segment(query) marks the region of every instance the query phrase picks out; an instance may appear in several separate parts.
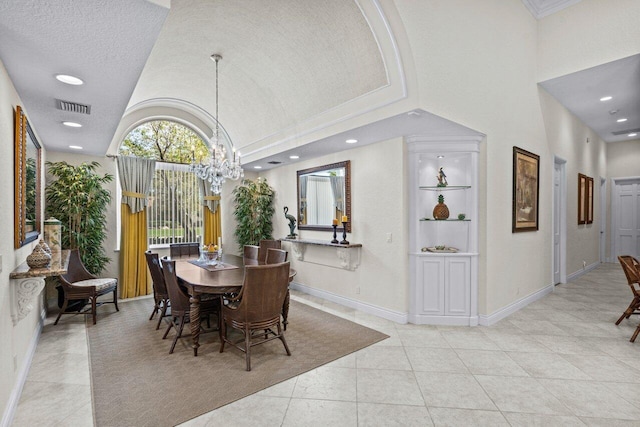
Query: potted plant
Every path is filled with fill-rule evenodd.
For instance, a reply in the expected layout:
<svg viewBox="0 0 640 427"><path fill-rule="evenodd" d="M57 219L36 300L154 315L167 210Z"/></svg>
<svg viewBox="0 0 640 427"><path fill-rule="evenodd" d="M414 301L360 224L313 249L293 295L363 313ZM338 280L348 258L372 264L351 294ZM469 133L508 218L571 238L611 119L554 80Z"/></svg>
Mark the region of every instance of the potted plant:
<svg viewBox="0 0 640 427"><path fill-rule="evenodd" d="M114 176L107 174L100 176L94 171L101 165L97 162L85 163L75 166L63 162L46 162L48 173L55 178L45 189L47 217L54 217L61 221L61 246L65 249L79 249L83 263L89 272L97 275L101 273L110 259L105 254L103 243L106 237L106 209L111 200L111 193L102 186L112 181Z"/></svg>
<svg viewBox="0 0 640 427"><path fill-rule="evenodd" d="M274 191L268 184L264 178L259 178L254 181L247 179L243 180L241 185L235 188L233 191L235 206L234 216L237 222L235 235L241 251L245 245L257 245L262 239L272 239L272 233L273 229L272 218L275 210L273 205L274 195Z"/></svg>

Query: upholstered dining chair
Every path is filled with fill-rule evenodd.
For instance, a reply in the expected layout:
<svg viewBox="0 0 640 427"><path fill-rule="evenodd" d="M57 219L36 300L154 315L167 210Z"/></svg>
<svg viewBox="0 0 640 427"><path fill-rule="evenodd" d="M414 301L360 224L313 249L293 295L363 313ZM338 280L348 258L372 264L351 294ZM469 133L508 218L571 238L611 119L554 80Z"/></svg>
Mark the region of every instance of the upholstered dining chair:
<svg viewBox="0 0 640 427"><path fill-rule="evenodd" d="M278 249L268 248L266 257L265 262L267 264L274 264L286 262L288 253L286 250Z"/></svg>
<svg viewBox="0 0 640 427"><path fill-rule="evenodd" d="M175 261L164 258L161 260L162 266L162 270L169 295L171 307L171 320L162 338L165 339L172 328L176 329L176 334L172 343L169 354L173 353L178 340L182 335L185 323L189 320L190 312L190 298L184 289L180 287L176 273L175 266ZM208 319L209 315L215 314L217 318L217 322L218 330L220 330L220 298L214 298L216 299L202 300L200 304L200 314Z"/></svg>
<svg viewBox="0 0 640 427"><path fill-rule="evenodd" d="M627 319L632 315L640 314L640 263L633 256L623 255L624 256L617 256L624 272L633 295L633 299L625 311L617 321L616 325L620 324L623 319ZM640 324L634 332L629 342L634 342L640 331Z"/></svg>
<svg viewBox="0 0 640 427"><path fill-rule="evenodd" d="M117 312L119 309L117 303L117 279L113 278L99 278L87 271L82 262L77 248L70 251L68 269L66 274L59 276L60 285L64 294L63 301L60 311L54 323L56 326L63 314L77 314L83 307L70 308L70 303L77 301L84 301L83 306L89 303L92 307L82 313L92 313L93 324L96 325L97 313L97 307L107 303L114 303ZM113 292L113 301L108 301L98 302L97 297Z"/></svg>
<svg viewBox="0 0 640 427"><path fill-rule="evenodd" d="M157 331L159 329L163 318L166 316L169 305L169 295L167 289L158 254L147 251L145 255L146 260L152 279L154 299L154 307L149 320L152 320L154 315L160 312L156 328Z"/></svg>
<svg viewBox="0 0 640 427"><path fill-rule="evenodd" d="M281 240L272 240L264 239L259 241L258 261L261 263L265 262L268 249L270 248L277 249L281 249Z"/></svg>
<svg viewBox="0 0 640 427"><path fill-rule="evenodd" d="M281 339L287 354L291 355L281 328L281 312L288 285L290 264L286 262L277 264L261 265L250 265L245 267L245 271L243 285L239 294L236 298L231 299L229 304L222 307L222 318L221 329L222 335L220 351L222 353L227 342L245 353L246 370L251 371L251 347L276 339ZM236 341L231 341L226 334L229 326L242 332L243 339Z"/></svg>

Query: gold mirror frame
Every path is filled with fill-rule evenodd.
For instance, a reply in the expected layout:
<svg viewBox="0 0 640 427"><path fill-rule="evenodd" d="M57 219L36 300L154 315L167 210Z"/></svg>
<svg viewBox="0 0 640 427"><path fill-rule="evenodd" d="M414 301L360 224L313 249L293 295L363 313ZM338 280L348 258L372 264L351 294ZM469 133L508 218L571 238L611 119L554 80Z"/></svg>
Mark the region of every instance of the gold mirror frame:
<svg viewBox="0 0 640 427"><path fill-rule="evenodd" d="M40 181L41 173L41 152L40 145L21 107L17 106L15 114L14 167L14 248L19 248L37 239L40 233L41 213L40 199L41 189ZM27 227L27 201L28 197L27 190L31 186L35 191L33 203L34 204L33 225L32 229ZM34 170L28 170L29 160L28 151L28 143L35 147ZM28 178L35 181L28 182Z"/></svg>
<svg viewBox="0 0 640 427"><path fill-rule="evenodd" d="M311 225L304 223L300 219L301 214L304 214L304 206L301 199L300 176L337 169L344 168L344 212L340 213L336 210L337 220L340 221L343 214L349 218L346 224L346 232L351 232L351 225L352 221L351 214L351 204L350 173L350 160L346 161L330 164L297 171L297 205L298 229L303 230L310 230L329 231L333 230L332 224L315 224ZM342 230L342 225L340 222L338 229Z"/></svg>

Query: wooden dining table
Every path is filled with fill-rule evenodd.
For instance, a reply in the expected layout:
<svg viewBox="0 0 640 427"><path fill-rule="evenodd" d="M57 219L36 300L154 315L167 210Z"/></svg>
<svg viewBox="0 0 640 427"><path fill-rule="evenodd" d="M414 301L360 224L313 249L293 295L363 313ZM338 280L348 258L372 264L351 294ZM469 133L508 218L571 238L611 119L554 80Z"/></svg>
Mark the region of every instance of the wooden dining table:
<svg viewBox="0 0 640 427"><path fill-rule="evenodd" d="M197 356L201 326L200 309L201 298L203 294L216 295L221 298L222 305L222 295L236 294L240 292L244 278L244 266L262 264L254 260L246 260L239 256L224 254L222 258L222 264L239 267L227 269L206 267L194 264L195 259L175 259L176 276L180 279L181 285L185 286L190 296L190 328L192 337L194 356ZM284 328L286 329L289 307L289 292L287 292L282 312ZM290 269L289 280L290 282L296 274L296 270Z"/></svg>

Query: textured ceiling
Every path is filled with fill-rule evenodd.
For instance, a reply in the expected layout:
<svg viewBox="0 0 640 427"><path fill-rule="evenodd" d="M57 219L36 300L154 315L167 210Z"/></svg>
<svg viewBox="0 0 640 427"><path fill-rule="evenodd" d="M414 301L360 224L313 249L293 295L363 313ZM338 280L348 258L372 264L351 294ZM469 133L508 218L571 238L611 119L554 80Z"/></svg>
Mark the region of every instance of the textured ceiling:
<svg viewBox="0 0 640 427"><path fill-rule="evenodd" d="M69 151L68 145L82 145L87 154L104 154L155 41L168 10L144 0L93 0L87 1L65 0L3 0L0 4L0 56L21 98L28 117L46 148L58 151ZM55 98L91 105L91 115L66 112L56 109ZM71 86L58 82L54 77L59 73L75 75L86 82L81 86ZM73 121L83 124L81 130L61 125L62 121Z"/></svg>
<svg viewBox="0 0 640 427"><path fill-rule="evenodd" d="M192 103L215 115L215 63L209 59L212 53L220 53L223 57L219 64L219 120L239 149L252 142L269 136L387 84L387 75L377 43L369 26L355 1L335 0L278 0L266 1L244 0L223 1L201 0L173 0L170 12L131 99L130 105L152 98L176 98Z"/></svg>

